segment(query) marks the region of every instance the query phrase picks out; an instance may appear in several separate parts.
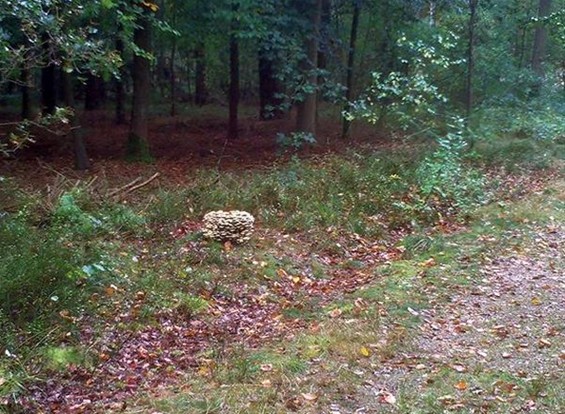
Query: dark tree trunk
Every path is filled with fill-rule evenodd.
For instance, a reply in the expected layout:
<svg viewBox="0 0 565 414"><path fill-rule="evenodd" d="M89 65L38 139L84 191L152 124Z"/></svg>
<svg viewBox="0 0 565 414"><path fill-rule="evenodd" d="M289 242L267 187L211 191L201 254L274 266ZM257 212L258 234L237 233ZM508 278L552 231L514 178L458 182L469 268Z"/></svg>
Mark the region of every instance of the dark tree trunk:
<svg viewBox="0 0 565 414"><path fill-rule="evenodd" d="M72 75L63 70L61 73L61 80L65 105L67 107L74 111L71 120L71 130L70 134L72 138L75 162L75 168L79 170L84 170L90 168L90 163L87 154L86 147L81 129L77 111L75 105Z"/></svg>
<svg viewBox="0 0 565 414"><path fill-rule="evenodd" d="M22 66L20 74L21 88L22 99L21 106L21 113L22 119L32 119L32 108L30 88L30 72L25 62Z"/></svg>
<svg viewBox="0 0 565 414"><path fill-rule="evenodd" d="M352 21L347 66L346 89L346 102L344 110L347 110L349 103L353 97L353 79L356 44L361 6L362 0L353 0L354 4L353 16ZM345 117L343 118L342 138L346 138L350 127L351 121Z"/></svg>
<svg viewBox="0 0 565 414"><path fill-rule="evenodd" d="M103 106L105 94L104 85L104 81L99 77L90 73L87 75L87 79L85 87L85 95L84 110L95 110L99 109Z"/></svg>
<svg viewBox="0 0 565 414"><path fill-rule="evenodd" d="M318 54L319 33L321 17L322 0L313 0L306 6L309 11L312 30L305 42L306 57L301 64L301 70L306 78L306 82L315 88L317 85L317 77L315 70L318 66L317 58ZM305 94L304 99L297 105L296 132L303 132L315 135L316 131L317 93L315 92Z"/></svg>
<svg viewBox="0 0 565 414"><path fill-rule="evenodd" d="M194 53L196 62L195 73L195 96L194 101L196 105L201 106L206 105L208 98L208 94L206 82L206 53L205 46L204 42L200 42L197 46Z"/></svg>
<svg viewBox="0 0 565 414"><path fill-rule="evenodd" d="M131 126L128 142L128 159L147 161L151 159L148 141L148 125L147 118L148 112L149 96L151 87L150 72L150 62L146 57L135 55L133 59L133 96ZM137 47L146 52L150 52L151 46L151 24L148 18L142 17L138 27L134 31L134 42Z"/></svg>
<svg viewBox="0 0 565 414"><path fill-rule="evenodd" d="M543 65L546 53L547 39L547 30L545 24L543 23L537 26L535 31L533 48L531 65L533 70L540 79L540 83L545 74L544 71ZM538 18L546 18L550 13L551 7L551 0L539 0L539 5Z"/></svg>
<svg viewBox="0 0 565 414"><path fill-rule="evenodd" d="M230 48L230 76L229 99L229 115L228 136L230 139L234 139L238 138L238 108L240 96L240 87L239 83L240 79L239 56L238 26L235 14L237 13L238 5L235 1L232 5L232 11L234 15L232 18L230 38L229 40Z"/></svg>
<svg viewBox="0 0 565 414"><path fill-rule="evenodd" d="M277 46L269 45L260 49L258 58L259 66L259 85L260 107L260 119L264 120L275 119L280 119L285 113L281 108L282 100L278 95L281 91L280 84L275 75L275 71L276 63L272 52L268 49Z"/></svg>
<svg viewBox="0 0 565 414"><path fill-rule="evenodd" d="M170 115L175 117L176 113L176 74L175 69L176 49L177 43L175 35L172 41L172 45L170 61L170 78L171 102Z"/></svg>
<svg viewBox="0 0 565 414"><path fill-rule="evenodd" d="M469 15L468 38L467 63L466 86L466 95L465 99L466 115L467 122L469 122L473 107L474 100L473 85L473 80L475 60L474 61L475 38L475 31L477 20L477 9L479 0L469 0Z"/></svg>
<svg viewBox="0 0 565 414"><path fill-rule="evenodd" d="M125 94L124 81L126 74L125 64L119 70L119 77L115 81L115 88L116 100L115 115L117 124L126 124L125 98ZM119 54L122 59L124 58L124 44L123 40L120 36L119 32L116 41L116 50Z"/></svg>

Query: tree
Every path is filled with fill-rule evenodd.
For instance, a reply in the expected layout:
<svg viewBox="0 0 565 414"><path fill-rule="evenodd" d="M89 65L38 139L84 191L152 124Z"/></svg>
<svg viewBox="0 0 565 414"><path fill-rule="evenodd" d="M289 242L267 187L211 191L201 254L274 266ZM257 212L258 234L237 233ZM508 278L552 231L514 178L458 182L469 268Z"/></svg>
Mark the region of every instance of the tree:
<svg viewBox="0 0 565 414"><path fill-rule="evenodd" d="M240 95L240 87L239 46L238 33L239 27L238 18L239 4L237 0L233 0L231 6L232 10L231 23L231 29L229 37L230 74L229 99L229 113L228 136L230 139L234 139L238 138L238 110Z"/></svg>
<svg viewBox="0 0 565 414"><path fill-rule="evenodd" d="M137 26L134 30L133 42L136 48L133 60L133 69L132 73L133 81L133 92L131 126L128 141L128 158L135 160L147 160L151 158L148 140L148 114L149 96L151 89L150 71L151 61L151 35L152 23L149 14L151 10L146 8L140 16Z"/></svg>
<svg viewBox="0 0 565 414"><path fill-rule="evenodd" d="M547 44L547 29L544 21L536 26L532 54L531 65L532 69L540 79L544 77L544 71L543 64L546 52ZM539 4L538 19L542 20L549 16L551 8L551 0L539 0Z"/></svg>
<svg viewBox="0 0 565 414"><path fill-rule="evenodd" d="M473 80L475 61L475 32L477 21L477 8L480 0L469 0L469 11L468 34L467 64L466 87L465 105L466 109L467 120L469 119L473 108Z"/></svg>
<svg viewBox="0 0 565 414"><path fill-rule="evenodd" d="M317 83L318 77L317 73L318 61L318 46L322 7L322 0L311 0L303 2L306 4L300 6L301 9L309 18L311 26L304 42L305 55L300 65L301 73L304 79L302 91L303 97L297 106L296 131L315 135L316 131L317 95Z"/></svg>
<svg viewBox="0 0 565 414"><path fill-rule="evenodd" d="M353 14L351 28L349 47L348 54L346 82L346 97L345 95L346 103L346 110L348 103L353 99L353 78L355 55L357 36L361 6L363 1L359 0L353 0ZM351 121L348 117L344 116L342 121L343 125L342 130L342 137L344 138L347 136Z"/></svg>

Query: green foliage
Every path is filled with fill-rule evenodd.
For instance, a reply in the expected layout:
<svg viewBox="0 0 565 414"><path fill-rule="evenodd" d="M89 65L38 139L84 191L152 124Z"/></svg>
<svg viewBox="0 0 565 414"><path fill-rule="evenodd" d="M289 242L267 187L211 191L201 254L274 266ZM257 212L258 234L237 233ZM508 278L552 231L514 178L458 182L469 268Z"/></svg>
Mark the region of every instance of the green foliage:
<svg viewBox="0 0 565 414"><path fill-rule="evenodd" d="M279 147L283 150L289 149L297 151L305 146L312 145L316 143L316 139L312 133L304 132L293 132L288 135L283 133L278 133L276 138L276 142Z"/></svg>
<svg viewBox="0 0 565 414"><path fill-rule="evenodd" d="M47 316L59 309L72 303L78 293L76 289L77 275L83 274L79 269L86 261L94 259L80 249L70 249L63 244L56 233L37 229L17 218L9 218L0 221L0 248L2 252L2 261L0 261L0 311L8 318L18 321L29 321L39 317Z"/></svg>
<svg viewBox="0 0 565 414"><path fill-rule="evenodd" d="M457 36L449 31L445 35L437 34L433 36L428 43L422 40L409 39L407 35L401 36L397 42L397 47L404 52L404 56L400 57L399 61L405 68L401 71L392 71L387 74L372 72L372 81L362 98L353 103L350 111L346 115L349 119L360 118L375 124L381 121L386 116L390 124L400 126L405 129L416 127L430 128L437 125L438 111L440 105L447 103L447 98L437 85L436 78L443 72L450 72L453 67L461 64L463 60L450 58L449 52L457 46Z"/></svg>
<svg viewBox="0 0 565 414"><path fill-rule="evenodd" d="M457 209L463 211L470 207L471 209L487 201L488 197L485 193L485 180L481 172L464 164L462 154L467 144L463 138L461 129L453 133L449 133L445 138L438 139L438 149L432 154L424 159L416 172L419 184L419 191L424 201L429 201L431 197L436 197L444 203L449 201Z"/></svg>

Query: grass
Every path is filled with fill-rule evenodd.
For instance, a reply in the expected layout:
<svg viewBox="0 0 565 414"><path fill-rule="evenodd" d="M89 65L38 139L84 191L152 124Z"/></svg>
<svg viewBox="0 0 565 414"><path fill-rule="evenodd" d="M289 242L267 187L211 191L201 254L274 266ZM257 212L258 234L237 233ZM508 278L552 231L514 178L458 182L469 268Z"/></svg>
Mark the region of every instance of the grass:
<svg viewBox="0 0 565 414"><path fill-rule="evenodd" d="M432 194L421 194L418 166L426 154L414 156L412 151L363 155L353 152L344 157L331 156L315 161L298 161L265 172L223 173L202 171L188 188L160 191L134 203L126 204L97 199L85 187L64 191L48 202L21 190L10 206L0 206L8 215L0 217L0 306L1 346L19 357L4 357L0 363L0 397L13 399L25 390L26 384L64 370L70 365L94 366L98 360L81 344L77 334L81 318L87 314L94 329L130 311L134 320L119 323L119 329L134 331L143 325L158 324L158 315L166 311L185 319L214 320L209 311L218 298L248 301L258 297L266 303L282 304L278 318L302 328L288 331L279 343L266 342L251 349L238 343L219 346L212 344L199 357L199 367L170 395L136 395L131 412L257 413L318 412L334 404L352 408L364 397L359 395L370 373L402 355L410 353L425 311L439 301L448 301L453 292L470 285L478 276L480 261L497 251L499 243L519 244L512 231L525 225L565 221L562 184L525 199L503 201L486 205L470 204L464 218L453 206L460 202L439 188ZM252 243L234 248L202 240L197 230L175 239L168 232L214 209L244 209L256 215L260 227ZM411 389L400 390L399 400L420 404L424 413L445 408L436 398L448 390L438 385L461 380L484 387L499 378L491 372L462 375L446 370L434 371L428 395L413 394ZM401 255L378 267L350 254L362 241L396 242ZM310 295L305 280L317 283L369 274L373 282L352 293L334 292L327 297ZM488 163L516 152L516 162L527 163L524 155L535 149L519 145L502 148ZM468 230L445 235L431 228L447 220L465 222ZM289 299L279 292L287 283L306 287ZM530 396L539 385L520 381L520 389ZM408 234L400 242L393 237L395 230ZM477 148L484 162L490 150ZM399 412L412 412L409 406L398 405ZM488 193L494 190L488 186L479 188Z"/></svg>

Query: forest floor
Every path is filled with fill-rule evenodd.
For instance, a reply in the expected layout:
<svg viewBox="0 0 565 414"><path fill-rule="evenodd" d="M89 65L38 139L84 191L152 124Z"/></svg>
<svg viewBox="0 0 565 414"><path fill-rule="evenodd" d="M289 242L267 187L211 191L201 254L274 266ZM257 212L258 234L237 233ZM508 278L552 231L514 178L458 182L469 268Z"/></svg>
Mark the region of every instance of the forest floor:
<svg viewBox="0 0 565 414"><path fill-rule="evenodd" d="M151 224L151 234L112 234L100 240L118 277L88 299L88 314L60 311L61 321L53 338L60 334L60 351L47 368L49 376L37 371L17 401L4 401L7 410L46 413L289 413L476 413L565 412L565 226L565 182L560 168L506 176L501 186L508 197L477 209L467 220L444 220L428 228L391 227L383 237L365 235L337 226L289 231L260 221L251 242L242 246L212 244L199 238L200 218L183 210L177 219ZM289 161L290 154L278 155L273 131L284 130L288 123L245 122L240 141L226 142L223 125L210 121L164 120L151 126L156 163L149 165L122 162L126 130L93 113L84 124L96 129L98 138L89 145L95 168L85 174L72 171L68 154L46 158L33 151L2 165L0 175L12 177L27 191L38 190L46 198L59 196L79 180L100 199L134 180L160 173L160 177L119 202L126 205L151 204L164 195L163 190L180 191L202 167L226 172L275 170ZM324 154L342 154L345 149L335 133L337 126L327 123L323 143L300 154L325 168ZM353 144L359 154L397 146L358 129ZM189 284L189 296L175 291L179 284L168 285L168 278Z"/></svg>

